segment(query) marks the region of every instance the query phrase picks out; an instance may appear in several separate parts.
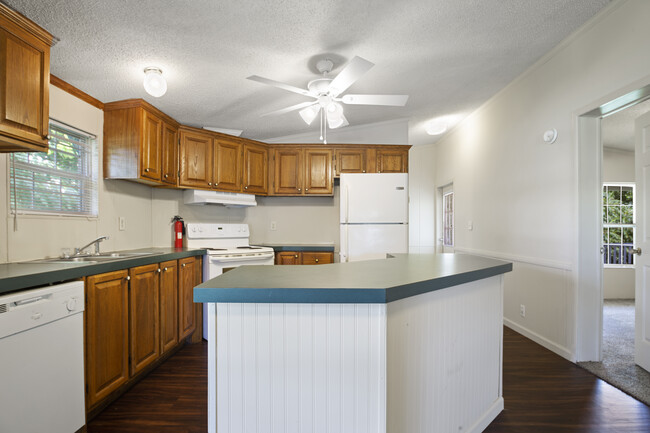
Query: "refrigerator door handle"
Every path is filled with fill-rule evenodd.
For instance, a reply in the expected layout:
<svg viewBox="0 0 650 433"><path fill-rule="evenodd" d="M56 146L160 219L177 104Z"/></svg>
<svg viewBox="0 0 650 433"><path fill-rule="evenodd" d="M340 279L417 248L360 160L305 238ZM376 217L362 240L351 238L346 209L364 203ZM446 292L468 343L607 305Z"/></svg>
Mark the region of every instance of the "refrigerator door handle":
<svg viewBox="0 0 650 433"><path fill-rule="evenodd" d="M345 191L346 199L345 205L346 207L346 211L345 222L346 224L349 223L349 214L350 210L349 203L349 185L346 185Z"/></svg>

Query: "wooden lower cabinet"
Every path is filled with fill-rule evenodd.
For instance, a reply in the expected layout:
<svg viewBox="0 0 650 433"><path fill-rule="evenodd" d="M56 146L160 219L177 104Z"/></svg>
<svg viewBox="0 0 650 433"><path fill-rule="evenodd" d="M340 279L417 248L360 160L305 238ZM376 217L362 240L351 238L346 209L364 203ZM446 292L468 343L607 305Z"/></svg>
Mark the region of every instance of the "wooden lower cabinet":
<svg viewBox="0 0 650 433"><path fill-rule="evenodd" d="M294 251L283 251L276 253L275 262L276 265L313 265L333 263L334 261L334 253L327 251L306 251L302 252Z"/></svg>
<svg viewBox="0 0 650 433"><path fill-rule="evenodd" d="M126 383L129 377L128 362L129 353L128 322L128 270L123 270L92 276L86 278L86 308L85 315L87 405L90 408Z"/></svg>
<svg viewBox="0 0 650 433"><path fill-rule="evenodd" d="M178 268L176 260L160 263L161 272L160 281L160 293L159 297L160 309L160 353L164 354L177 345L179 341L178 334L178 305L177 301L178 293Z"/></svg>
<svg viewBox="0 0 650 433"><path fill-rule="evenodd" d="M179 282L178 293L178 313L179 339L182 340L192 334L196 327L196 309L193 300L193 289L196 284L197 272L197 261L194 256L178 260L179 265L178 282Z"/></svg>
<svg viewBox="0 0 650 433"><path fill-rule="evenodd" d="M193 287L201 282L201 258L189 257L86 277L85 350L88 419L95 415L130 386L162 362L179 347L181 342L196 331L197 335L202 332L198 319L200 305L193 302Z"/></svg>
<svg viewBox="0 0 650 433"><path fill-rule="evenodd" d="M130 345L130 375L134 376L156 360L160 356L159 330L160 332L159 311L160 269L158 264L151 264L130 269L129 306L129 317L130 325L129 329Z"/></svg>

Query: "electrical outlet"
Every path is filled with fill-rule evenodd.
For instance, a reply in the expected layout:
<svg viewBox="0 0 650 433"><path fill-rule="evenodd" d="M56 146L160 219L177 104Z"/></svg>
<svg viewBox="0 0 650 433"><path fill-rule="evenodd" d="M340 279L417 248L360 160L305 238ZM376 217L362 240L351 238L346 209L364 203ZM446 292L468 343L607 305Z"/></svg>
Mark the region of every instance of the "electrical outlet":
<svg viewBox="0 0 650 433"><path fill-rule="evenodd" d="M119 217L119 231L124 231L126 226L125 217Z"/></svg>
<svg viewBox="0 0 650 433"><path fill-rule="evenodd" d="M275 221L271 221L270 224L270 230L272 231L276 231L277 229L277 222Z"/></svg>
<svg viewBox="0 0 650 433"><path fill-rule="evenodd" d="M521 304L520 307L520 315L521 317L525 317L526 313L526 308L524 304Z"/></svg>
<svg viewBox="0 0 650 433"><path fill-rule="evenodd" d="M472 231L473 229L473 221L471 220L470 219L467 223L467 229L468 231Z"/></svg>

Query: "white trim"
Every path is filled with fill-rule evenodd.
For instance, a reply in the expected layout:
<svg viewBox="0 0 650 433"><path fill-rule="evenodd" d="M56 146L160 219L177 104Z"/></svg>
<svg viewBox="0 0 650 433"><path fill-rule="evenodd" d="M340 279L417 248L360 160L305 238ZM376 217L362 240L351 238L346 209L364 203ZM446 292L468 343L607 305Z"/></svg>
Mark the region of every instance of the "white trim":
<svg viewBox="0 0 650 433"><path fill-rule="evenodd" d="M574 267L572 263L551 260L517 255L468 248L455 246L455 251L458 252L486 257L523 263L549 268L563 270L572 272Z"/></svg>
<svg viewBox="0 0 650 433"><path fill-rule="evenodd" d="M505 326L539 344L547 349L572 362L576 362L575 354L567 348L556 343L504 317L503 321Z"/></svg>
<svg viewBox="0 0 650 433"><path fill-rule="evenodd" d="M484 431L490 424L499 414L504 408L504 401L503 397L499 397L489 409L471 426L467 429L467 433L480 433Z"/></svg>

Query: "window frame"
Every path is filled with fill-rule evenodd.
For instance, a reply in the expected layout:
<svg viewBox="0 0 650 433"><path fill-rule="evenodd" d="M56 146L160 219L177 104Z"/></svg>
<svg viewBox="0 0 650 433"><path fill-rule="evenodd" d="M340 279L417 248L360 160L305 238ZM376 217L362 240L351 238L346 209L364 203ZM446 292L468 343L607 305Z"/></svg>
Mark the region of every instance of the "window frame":
<svg viewBox="0 0 650 433"><path fill-rule="evenodd" d="M88 150L90 160L91 172L88 177L94 186L94 190L90 194L90 213L72 212L67 212L60 209L50 211L27 209L15 209L13 202L12 197L15 192L13 183L14 167L13 153L7 156L7 206L9 217L15 219L18 215L22 218L44 218L67 219L71 218L75 219L82 218L86 220L95 220L99 218L99 179L100 175L99 158L100 144L97 135L93 134L71 125L50 117L48 125L48 135L53 125L56 128L66 130L77 135L86 137L92 141ZM48 140L48 152L50 145Z"/></svg>
<svg viewBox="0 0 650 433"><path fill-rule="evenodd" d="M603 182L601 189L601 245L603 245L603 251L601 255L601 262L604 268L609 269L634 269L636 265L636 261L633 254L633 264L616 264L602 263L604 258L605 251L604 250L604 231L608 228L632 228L633 244L633 248L636 244L636 234L637 218L636 209L637 205L636 194L636 182ZM633 196L632 201L632 214L633 224L610 224L603 221L602 215L605 205L602 201L602 196L604 192L604 188L609 186L618 187L631 187Z"/></svg>

